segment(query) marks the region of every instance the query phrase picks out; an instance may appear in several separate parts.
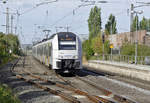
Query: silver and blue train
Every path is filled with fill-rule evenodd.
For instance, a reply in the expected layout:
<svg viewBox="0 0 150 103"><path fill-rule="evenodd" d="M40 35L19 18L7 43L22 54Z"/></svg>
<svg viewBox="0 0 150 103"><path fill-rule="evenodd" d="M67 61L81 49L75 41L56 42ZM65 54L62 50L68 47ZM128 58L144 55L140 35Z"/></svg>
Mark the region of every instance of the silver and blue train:
<svg viewBox="0 0 150 103"><path fill-rule="evenodd" d="M38 43L34 45L33 44L32 52L33 56L42 63L48 66L52 69L56 70L56 72L63 73L73 73L78 72L81 68L82 70L82 45L81 41L78 36L71 32L58 32L60 33L53 34L49 39L43 40L44 41Z"/></svg>

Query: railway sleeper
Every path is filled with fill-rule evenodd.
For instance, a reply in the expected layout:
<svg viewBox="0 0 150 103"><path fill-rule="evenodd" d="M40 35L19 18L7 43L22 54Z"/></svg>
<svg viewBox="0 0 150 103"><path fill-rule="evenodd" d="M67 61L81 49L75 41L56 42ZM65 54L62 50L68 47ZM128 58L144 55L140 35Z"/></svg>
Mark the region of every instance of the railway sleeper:
<svg viewBox="0 0 150 103"><path fill-rule="evenodd" d="M77 94L86 96L88 99L95 103L115 103L113 102L108 100L101 97L89 95L88 93L80 90L73 87L69 87L58 83L56 83L52 81L46 80L38 76L34 75L33 74L28 72L24 70L24 72L28 73L31 77L41 80L48 83L52 83L56 85L58 87L72 91Z"/></svg>
<svg viewBox="0 0 150 103"><path fill-rule="evenodd" d="M20 75L16 75L16 77L29 83L36 86L37 87L43 89L45 91L47 91L55 95L57 95L64 99L65 100L66 100L72 103L80 103L80 101L76 100L78 99L67 94L57 90L53 90L50 88L46 87L34 82L31 80L25 78Z"/></svg>

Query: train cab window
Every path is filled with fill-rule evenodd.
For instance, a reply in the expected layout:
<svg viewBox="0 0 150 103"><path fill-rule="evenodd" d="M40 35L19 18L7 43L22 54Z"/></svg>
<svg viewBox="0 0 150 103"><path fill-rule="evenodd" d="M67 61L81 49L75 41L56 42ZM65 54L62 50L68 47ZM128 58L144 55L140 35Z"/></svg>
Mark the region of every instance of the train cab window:
<svg viewBox="0 0 150 103"><path fill-rule="evenodd" d="M76 43L74 42L60 42L59 45L59 50L76 50Z"/></svg>
<svg viewBox="0 0 150 103"><path fill-rule="evenodd" d="M58 35L58 40L59 50L76 50L76 35L71 33L72 34L68 33L63 34L65 33L63 33Z"/></svg>

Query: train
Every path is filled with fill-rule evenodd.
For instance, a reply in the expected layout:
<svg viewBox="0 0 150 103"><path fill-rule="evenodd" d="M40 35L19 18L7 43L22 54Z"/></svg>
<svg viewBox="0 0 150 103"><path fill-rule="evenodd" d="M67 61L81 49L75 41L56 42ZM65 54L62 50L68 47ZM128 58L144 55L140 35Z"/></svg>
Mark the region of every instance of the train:
<svg viewBox="0 0 150 103"><path fill-rule="evenodd" d="M43 40L40 42L33 45L32 50L32 54L34 58L35 58L43 64L49 67L49 68L54 70L58 73L75 73L79 72L82 68L82 43L79 37L75 34L71 32L59 32L52 35L47 39Z"/></svg>

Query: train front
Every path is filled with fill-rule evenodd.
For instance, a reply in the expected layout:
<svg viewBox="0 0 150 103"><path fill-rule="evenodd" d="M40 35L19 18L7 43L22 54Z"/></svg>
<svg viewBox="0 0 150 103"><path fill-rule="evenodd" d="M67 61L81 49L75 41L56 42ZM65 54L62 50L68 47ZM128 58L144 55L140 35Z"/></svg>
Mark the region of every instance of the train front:
<svg viewBox="0 0 150 103"><path fill-rule="evenodd" d="M79 37L74 34L70 32L60 32L62 33L58 33L58 52L57 57L58 55L58 60L56 62L57 70L58 72L67 73L74 73L78 71L82 68L82 44L79 38Z"/></svg>

